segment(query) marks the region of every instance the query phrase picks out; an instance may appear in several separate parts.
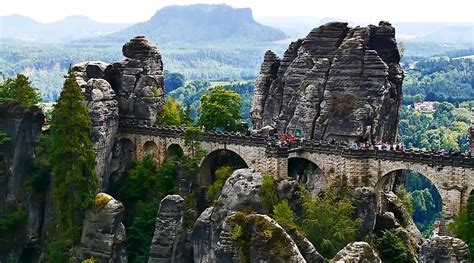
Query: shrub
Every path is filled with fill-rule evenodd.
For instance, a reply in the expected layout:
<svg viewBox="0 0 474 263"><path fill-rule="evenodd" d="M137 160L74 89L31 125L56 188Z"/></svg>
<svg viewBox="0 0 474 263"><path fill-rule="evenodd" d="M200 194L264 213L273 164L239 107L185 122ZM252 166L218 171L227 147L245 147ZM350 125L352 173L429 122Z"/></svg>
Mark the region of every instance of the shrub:
<svg viewBox="0 0 474 263"><path fill-rule="evenodd" d="M233 170L230 166L224 166L218 168L215 173L215 181L213 184L209 185L206 195L206 197L209 201L213 201L217 200L221 192L223 186L226 181L230 176L232 174Z"/></svg>
<svg viewBox="0 0 474 263"><path fill-rule="evenodd" d="M154 232L155 227L156 213L158 209L159 205L157 202L148 203L140 202L137 207L136 215L131 225L126 229L127 233L127 245L129 256L129 262L147 262L148 260L149 249Z"/></svg>
<svg viewBox="0 0 474 263"><path fill-rule="evenodd" d="M387 260L393 263L402 263L409 262L409 254L408 249L401 239L397 236L393 230L385 230L380 238L376 239L376 244L381 256L383 260Z"/></svg>
<svg viewBox="0 0 474 263"><path fill-rule="evenodd" d="M272 213L272 210L274 206L278 203L278 196L276 191L277 185L275 179L271 176L267 175L263 175L262 178L262 186L260 196L263 207L270 213Z"/></svg>
<svg viewBox="0 0 474 263"><path fill-rule="evenodd" d="M0 234L1 232L0 241L0 247L9 247L12 245L12 241L14 241L14 236L18 228L22 226L26 221L27 220L27 216L25 212L21 210L19 210L7 215L2 218L0 218Z"/></svg>
<svg viewBox="0 0 474 263"><path fill-rule="evenodd" d="M286 229L287 228L295 227L296 226L295 221L295 215L289 204L287 200L286 199L274 206L273 211L273 217L280 225Z"/></svg>
<svg viewBox="0 0 474 263"><path fill-rule="evenodd" d="M452 223L448 225L449 230L453 233L459 238L463 240L468 246L470 251L471 259L474 260L474 200L473 196L470 196L468 202L467 206L462 207L458 215Z"/></svg>
<svg viewBox="0 0 474 263"><path fill-rule="evenodd" d="M403 211L404 217L402 222L400 223L404 226L407 226L408 222L408 220L412 217L414 210L412 197L408 191L403 187L399 187L396 191L397 196L398 196L402 203L403 207Z"/></svg>
<svg viewBox="0 0 474 263"><path fill-rule="evenodd" d="M350 200L346 198L337 196L333 190L327 190L320 193L318 197L314 198L308 193L304 193L302 197L303 205L303 214L301 220L301 226L308 239L314 244L317 251L327 258L331 258L341 249L347 244L354 241L356 237L360 223L360 219L355 220L350 216L354 213L354 208Z"/></svg>

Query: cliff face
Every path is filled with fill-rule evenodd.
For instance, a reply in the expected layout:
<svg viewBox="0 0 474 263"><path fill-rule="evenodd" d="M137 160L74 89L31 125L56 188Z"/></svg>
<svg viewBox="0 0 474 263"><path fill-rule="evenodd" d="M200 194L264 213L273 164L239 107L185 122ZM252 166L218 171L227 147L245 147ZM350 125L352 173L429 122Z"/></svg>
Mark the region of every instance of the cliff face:
<svg viewBox="0 0 474 263"><path fill-rule="evenodd" d="M85 62L74 65L72 70L76 76L77 83L83 89L93 125L93 137L94 147L97 153L95 170L101 181L101 190L106 191L117 181L124 169L123 165L128 162L121 160L124 156L120 154L125 146L116 141L116 137L118 126L120 120L132 121L136 123L154 123L158 112L164 100L163 65L159 51L145 37L137 37L132 39L123 46L123 54L128 58L123 61L110 64L99 62Z"/></svg>
<svg viewBox="0 0 474 263"><path fill-rule="evenodd" d="M0 234L0 261L5 260L10 256L24 260L29 259L34 260L39 253L39 244L42 233L42 227L45 221L44 206L44 200L39 199L35 194L31 187L27 187L27 181L31 180L31 176L35 155L34 149L36 140L41 133L41 129L44 119L44 115L39 107L26 108L13 104L0 104L0 131L5 132L11 141L0 145L0 219L13 216L18 218L16 227ZM27 253L21 253L27 250Z"/></svg>
<svg viewBox="0 0 474 263"><path fill-rule="evenodd" d="M403 72L399 64L400 56L395 38L395 30L388 22L380 22L379 26L349 28L346 23L332 22L312 30L307 37L291 43L281 60L271 50L266 53L255 88L255 95L252 102L251 116L254 127L258 129L268 125L276 126L278 132L292 133L299 129L305 138L325 140L332 139L349 141L394 141L397 132L398 112L401 103Z"/></svg>

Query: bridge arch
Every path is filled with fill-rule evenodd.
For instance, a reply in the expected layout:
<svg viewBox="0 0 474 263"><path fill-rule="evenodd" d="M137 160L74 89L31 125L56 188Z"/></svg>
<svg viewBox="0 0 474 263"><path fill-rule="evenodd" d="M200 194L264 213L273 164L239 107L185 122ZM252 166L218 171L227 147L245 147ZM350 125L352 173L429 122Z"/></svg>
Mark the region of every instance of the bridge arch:
<svg viewBox="0 0 474 263"><path fill-rule="evenodd" d="M419 230L425 234L429 233L436 220L441 220L446 219L446 208L449 207L445 204L450 202L449 195L446 195L443 188L435 184L429 177L424 174L411 169L396 169L382 176L377 182L375 187L378 197L382 192L393 191L395 192L395 188L401 187L405 187L411 195L413 203L413 210L412 218Z"/></svg>
<svg viewBox="0 0 474 263"><path fill-rule="evenodd" d="M167 159L175 157L179 158L183 156L184 155L184 151L182 147L178 144L174 143L170 145L169 145L166 150L165 153L165 159Z"/></svg>
<svg viewBox="0 0 474 263"><path fill-rule="evenodd" d="M157 145L154 141L146 141L143 146L143 156L147 155L151 155L157 162L159 159L159 149Z"/></svg>
<svg viewBox="0 0 474 263"><path fill-rule="evenodd" d="M324 174L322 170L317 164L310 160L305 158L299 157L289 157L288 160L288 176L293 178L306 187L306 188L312 195L316 195L327 186L327 179Z"/></svg>
<svg viewBox="0 0 474 263"><path fill-rule="evenodd" d="M200 186L206 186L210 184L214 181L215 177L215 172L217 168L227 165L235 169L245 168L249 167L242 157L234 151L226 149L219 149L211 152L203 159L200 165L198 175L197 181Z"/></svg>

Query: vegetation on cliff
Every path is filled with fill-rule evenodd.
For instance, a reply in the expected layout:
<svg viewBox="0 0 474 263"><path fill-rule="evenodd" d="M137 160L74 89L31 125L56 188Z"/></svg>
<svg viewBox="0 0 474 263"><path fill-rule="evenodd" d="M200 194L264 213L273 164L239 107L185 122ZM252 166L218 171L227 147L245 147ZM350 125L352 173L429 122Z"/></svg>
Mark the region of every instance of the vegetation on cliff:
<svg viewBox="0 0 474 263"><path fill-rule="evenodd" d="M94 171L95 159L95 153L91 139L92 125L87 107L84 103L85 98L72 73L67 76L60 97L53 110L50 132L51 140L49 152L49 161L53 173L51 185L53 200L56 210L56 214L52 240L55 248L49 253L49 259L54 262L61 262L68 248L79 241L85 209L91 207L94 203L98 182Z"/></svg>
<svg viewBox="0 0 474 263"><path fill-rule="evenodd" d="M449 230L453 232L456 236L464 241L469 247L471 259L474 260L474 194L471 193L468 199L468 204L462 207L458 215L454 221L449 226Z"/></svg>
<svg viewBox="0 0 474 263"><path fill-rule="evenodd" d="M409 254L407 246L404 244L403 240L399 238L393 230L385 230L380 238L377 238L375 244L383 260L390 262L397 263L406 263L410 262Z"/></svg>
<svg viewBox="0 0 474 263"><path fill-rule="evenodd" d="M230 176L232 174L233 170L231 167L227 166L222 166L224 167L219 167L215 172L215 182L210 185L209 185L207 190L206 197L208 200L212 202L217 200L221 192L223 186L226 181Z"/></svg>
<svg viewBox="0 0 474 263"><path fill-rule="evenodd" d="M359 219L354 220L352 216L354 209L351 201L346 197L337 195L333 190L329 189L319 194L317 197L311 197L308 193L302 197L303 203L303 213L301 221L301 226L307 237L313 244L318 252L322 255L328 258L332 258L336 253L349 243L355 240L361 220Z"/></svg>
<svg viewBox="0 0 474 263"><path fill-rule="evenodd" d="M32 87L31 83L28 78L24 74L19 74L14 78L8 78L1 83L0 84L0 103L4 103L10 101L12 101L26 107L29 107L38 103L41 101L41 97L36 89Z"/></svg>

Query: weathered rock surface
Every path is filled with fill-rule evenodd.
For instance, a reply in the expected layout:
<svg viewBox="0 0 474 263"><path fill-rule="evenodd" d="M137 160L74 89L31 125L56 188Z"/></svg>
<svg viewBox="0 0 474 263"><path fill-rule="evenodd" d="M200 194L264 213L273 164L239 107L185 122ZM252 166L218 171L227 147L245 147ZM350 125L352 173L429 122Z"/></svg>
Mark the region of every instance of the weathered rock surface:
<svg viewBox="0 0 474 263"><path fill-rule="evenodd" d="M135 37L125 44L122 50L127 59L121 62L117 62L110 65L99 61L82 62L73 66L72 70L76 77L77 82L84 92L93 125L93 136L94 148L97 152L95 170L101 181L101 191L113 191L116 182L120 180L122 173L129 168L131 160L130 153L135 151L126 142L116 141L116 137L119 121L132 121L136 123L154 123L158 112L164 100L163 65L159 51L145 37Z"/></svg>
<svg viewBox="0 0 474 263"><path fill-rule="evenodd" d="M320 262L324 260L316 251L310 242L306 239L293 233L288 233L276 222L267 216L260 214L266 212L261 203L260 196L262 181L261 174L250 169L238 169L227 180L223 187L220 197L213 207L207 208L196 220L192 238L194 258L194 262L238 262L240 257L239 244L231 238L238 224L246 224L245 229L253 229L248 233L252 238L248 253L251 262L297 262L304 262L315 259L311 262ZM288 182L280 185L279 195L291 198L293 186ZM284 253L279 255L277 247L280 241L284 243ZM273 233L276 235L268 238L263 235L264 230L268 230L267 233ZM238 211L253 211L250 215ZM268 242L276 236L280 236L273 242Z"/></svg>
<svg viewBox="0 0 474 263"><path fill-rule="evenodd" d="M280 61L272 52L267 51L255 89L255 96L252 102L251 116L254 127L259 129L267 125L276 126L278 132L293 132L298 129L302 130L304 138L345 140L349 142L369 140L373 142L381 140L394 141L397 131L398 115L401 99L401 85L403 78L403 73L399 64L400 57L395 38L395 30L388 22L380 22L379 26L349 28L346 23L332 22L312 30L306 38L293 42Z"/></svg>
<svg viewBox="0 0 474 263"><path fill-rule="evenodd" d="M29 251L29 259L36 262L40 253L40 241L46 215L44 213L44 200L38 198L31 189L25 189L25 184L31 177L31 168L34 162L35 154L34 149L36 140L41 133L41 129L44 121L44 116L41 109L37 107L26 108L14 103L0 103L0 130L6 133L10 140L0 145L0 218L17 213L25 213L26 219L13 230L14 237L4 232L0 234L0 239L7 239L7 244L3 243L0 246L0 261L7 261L8 256L9 257L25 260L21 255L27 248Z"/></svg>
<svg viewBox="0 0 474 263"><path fill-rule="evenodd" d="M443 263L467 263L471 262L470 257L469 249L466 243L460 239L448 236L436 236L425 240L421 247L419 258L419 262L424 263L436 262Z"/></svg>
<svg viewBox="0 0 474 263"><path fill-rule="evenodd" d="M132 39L124 45L122 50L124 55L127 59L121 62L117 62L108 67L105 72L105 79L108 80L117 95L120 117L122 119L131 119L138 123L154 123L159 110L164 101L164 93L163 64L158 49L154 46L143 36L139 36Z"/></svg>
<svg viewBox="0 0 474 263"><path fill-rule="evenodd" d="M151 243L148 263L162 262L188 262L183 256L184 246L186 231L184 223L184 199L178 195L169 195L162 199L161 201L159 209L157 213L154 236Z"/></svg>
<svg viewBox="0 0 474 263"><path fill-rule="evenodd" d="M422 242L422 234L417 228L411 217L407 212L400 198L394 192L381 192L381 203L379 208L380 210L377 215L374 231L377 235L381 235L382 231L390 229L394 230L397 236L406 244L409 251L410 262L417 262L418 253L419 253Z"/></svg>
<svg viewBox="0 0 474 263"><path fill-rule="evenodd" d="M363 221L359 229L359 235L357 240L364 240L364 237L372 232L374 228L376 219L377 209L377 199L376 194L374 188L370 187L362 187L354 189L352 193L355 209L355 214Z"/></svg>
<svg viewBox="0 0 474 263"><path fill-rule="evenodd" d="M101 62L83 62L73 66L72 70L76 77L76 80L82 89L85 95L91 118L93 127L93 135L92 137L94 149L96 152L96 164L95 169L96 173L99 177L102 184L102 190L106 190L110 173L111 163L113 152L112 152L116 135L118 130L119 114L118 102L116 98L115 92L107 81L103 79L105 70L108 64Z"/></svg>
<svg viewBox="0 0 474 263"><path fill-rule="evenodd" d="M330 262L333 263L344 263L348 262L355 263L369 263L367 262L373 263L382 262L378 255L375 251L368 243L364 242L354 242L347 245L340 251L336 255Z"/></svg>
<svg viewBox="0 0 474 263"><path fill-rule="evenodd" d="M121 203L105 193L99 193L96 197L96 205L95 210L86 212L80 245L79 254L79 260L88 259L92 257L98 262L117 263L127 262L126 239L125 228L122 222L125 208Z"/></svg>

